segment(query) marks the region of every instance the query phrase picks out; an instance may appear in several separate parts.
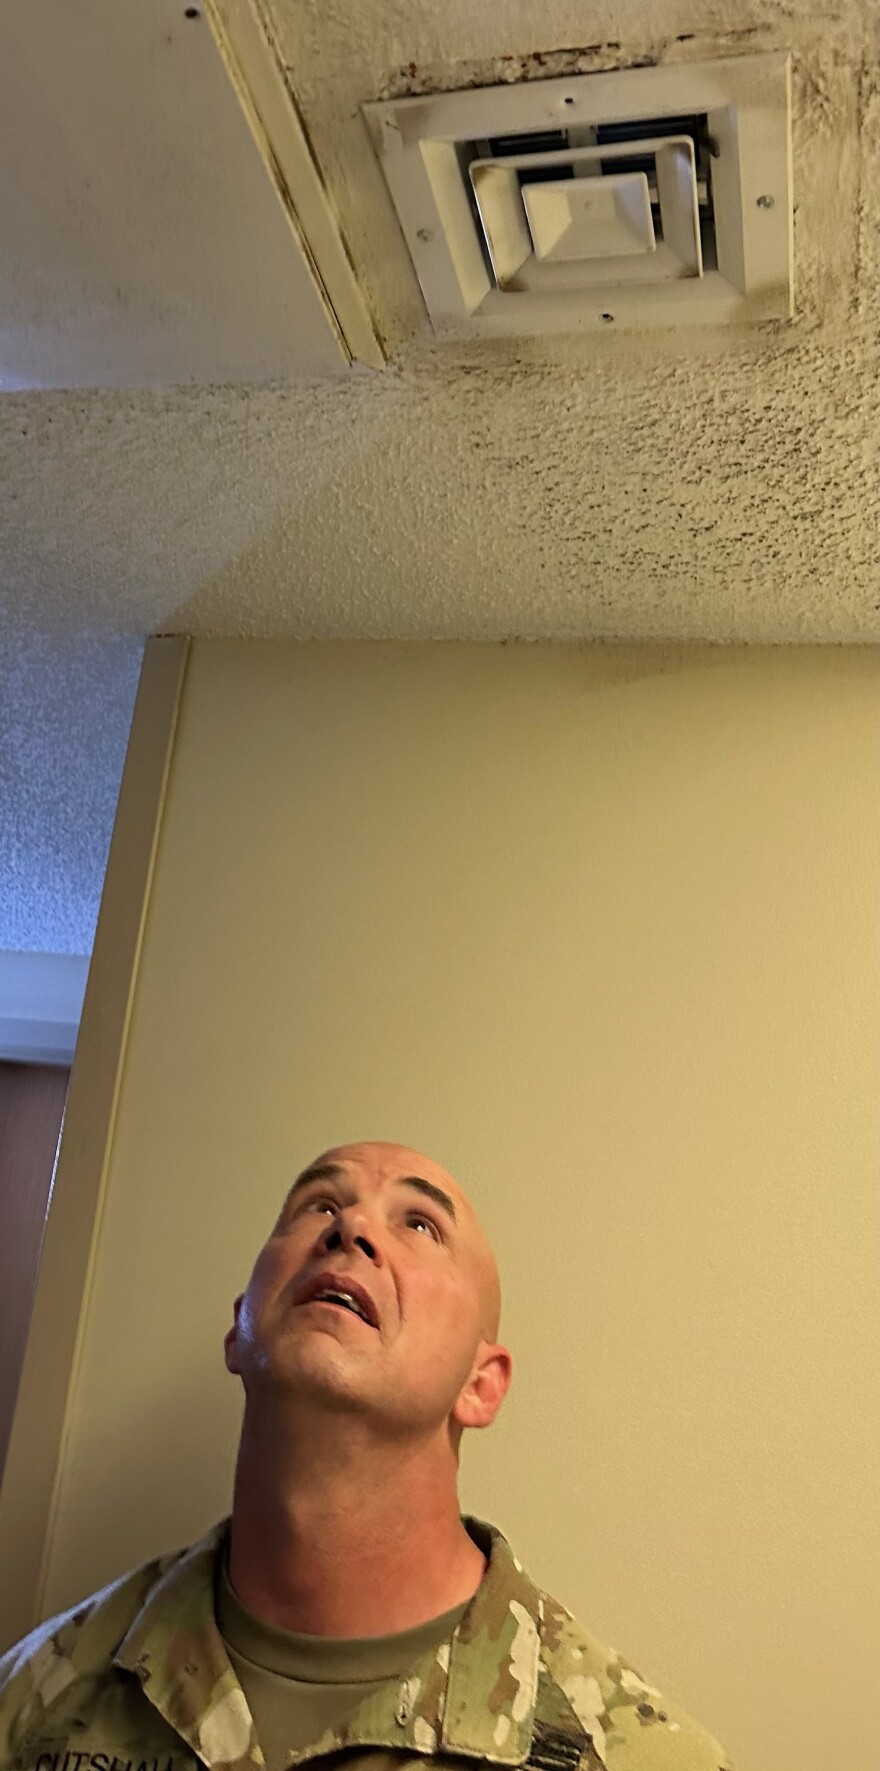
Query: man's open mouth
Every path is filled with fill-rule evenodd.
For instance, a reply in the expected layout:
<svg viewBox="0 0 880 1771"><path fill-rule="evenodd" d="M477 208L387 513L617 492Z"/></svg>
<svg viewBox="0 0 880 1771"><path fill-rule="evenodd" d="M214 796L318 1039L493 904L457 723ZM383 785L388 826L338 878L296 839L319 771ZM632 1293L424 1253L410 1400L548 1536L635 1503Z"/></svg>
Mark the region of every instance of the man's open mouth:
<svg viewBox="0 0 880 1771"><path fill-rule="evenodd" d="M335 1291L327 1289L321 1291L306 1301L310 1303L323 1303L346 1310L355 1315L369 1326L373 1326L360 1304L351 1294L344 1291Z"/></svg>

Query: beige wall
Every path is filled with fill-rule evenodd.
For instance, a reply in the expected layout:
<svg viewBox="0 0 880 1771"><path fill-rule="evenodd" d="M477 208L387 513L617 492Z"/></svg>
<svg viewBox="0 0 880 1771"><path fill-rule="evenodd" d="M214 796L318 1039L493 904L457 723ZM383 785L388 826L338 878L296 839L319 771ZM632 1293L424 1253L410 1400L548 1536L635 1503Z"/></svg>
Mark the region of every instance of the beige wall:
<svg viewBox="0 0 880 1771"><path fill-rule="evenodd" d="M740 1771L874 1771L880 1739L876 1710L878 1002L878 655L872 651L253 644L218 640L192 646L152 889L46 1571L43 1612L57 1609L152 1551L185 1541L226 1508L240 1400L221 1358L231 1302L294 1170L329 1142L373 1135L426 1147L468 1186L494 1237L506 1285L502 1330L514 1356L514 1386L495 1429L465 1442L462 1504L501 1525L536 1578L728 1744Z"/></svg>

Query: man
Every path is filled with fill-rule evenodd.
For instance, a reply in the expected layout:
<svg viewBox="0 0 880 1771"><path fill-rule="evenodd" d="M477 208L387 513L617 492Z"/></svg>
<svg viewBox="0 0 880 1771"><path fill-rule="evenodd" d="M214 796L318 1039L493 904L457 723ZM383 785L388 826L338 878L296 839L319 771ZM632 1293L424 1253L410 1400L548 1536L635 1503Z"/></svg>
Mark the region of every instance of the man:
<svg viewBox="0 0 880 1771"><path fill-rule="evenodd" d="M414 1771L434 1758L439 1771L467 1771L473 1762L558 1771L731 1771L720 1745L534 1585L496 1527L458 1512L457 1471L462 1432L491 1425L511 1383L511 1355L498 1341L501 1288L491 1248L464 1191L437 1163L402 1145L370 1141L329 1150L297 1178L257 1262L225 1339L226 1367L243 1381L245 1404L231 1515L195 1546L147 1564L36 1630L0 1661L0 1768L11 1771L253 1771L279 1771L333 1755L330 1771Z"/></svg>

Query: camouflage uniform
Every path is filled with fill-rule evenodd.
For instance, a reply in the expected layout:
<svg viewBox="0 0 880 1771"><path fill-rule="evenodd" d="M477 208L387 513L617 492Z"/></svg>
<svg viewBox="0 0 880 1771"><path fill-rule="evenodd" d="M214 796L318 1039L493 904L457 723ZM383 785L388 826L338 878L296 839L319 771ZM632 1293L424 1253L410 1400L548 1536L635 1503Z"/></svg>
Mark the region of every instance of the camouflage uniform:
<svg viewBox="0 0 880 1771"><path fill-rule="evenodd" d="M563 1606L532 1583L497 1527L465 1516L464 1523L490 1557L481 1583L450 1639L415 1662L402 1680L389 1681L366 1697L341 1724L289 1756L291 1767L326 1753L340 1755L331 1771L385 1771L420 1771L419 1760L433 1758L439 1771L467 1771L465 1760L551 1771L731 1771L729 1759L717 1741L643 1680L626 1661L591 1637ZM223 1520L192 1548L151 1561L36 1630L0 1659L0 1771L221 1771L251 1771L264 1765L250 1712L216 1626L213 1599L213 1562L229 1521Z"/></svg>

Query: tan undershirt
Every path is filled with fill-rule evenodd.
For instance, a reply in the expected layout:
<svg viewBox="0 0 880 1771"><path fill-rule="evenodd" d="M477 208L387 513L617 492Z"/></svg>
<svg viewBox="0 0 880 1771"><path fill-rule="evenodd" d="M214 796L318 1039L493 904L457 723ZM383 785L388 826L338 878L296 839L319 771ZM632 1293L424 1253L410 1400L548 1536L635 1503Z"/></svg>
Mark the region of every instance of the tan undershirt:
<svg viewBox="0 0 880 1771"><path fill-rule="evenodd" d="M217 1625L254 1720L267 1771L285 1771L290 1753L312 1741L351 1712L365 1697L389 1680L398 1681L419 1657L451 1636L470 1600L411 1630L381 1637L340 1639L282 1630L264 1623L244 1607L230 1585L228 1571L228 1536L219 1547L215 1571L214 1601Z"/></svg>

